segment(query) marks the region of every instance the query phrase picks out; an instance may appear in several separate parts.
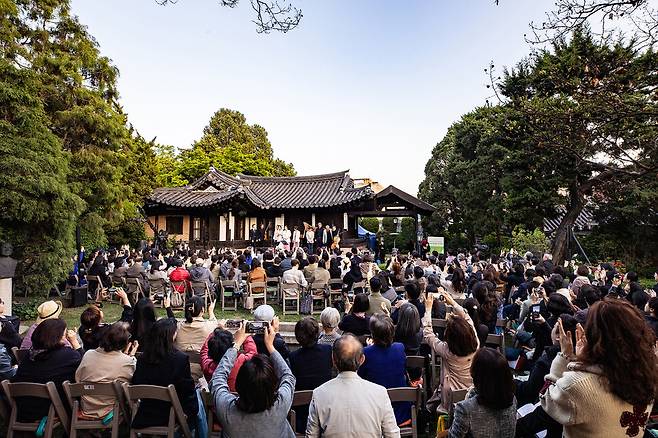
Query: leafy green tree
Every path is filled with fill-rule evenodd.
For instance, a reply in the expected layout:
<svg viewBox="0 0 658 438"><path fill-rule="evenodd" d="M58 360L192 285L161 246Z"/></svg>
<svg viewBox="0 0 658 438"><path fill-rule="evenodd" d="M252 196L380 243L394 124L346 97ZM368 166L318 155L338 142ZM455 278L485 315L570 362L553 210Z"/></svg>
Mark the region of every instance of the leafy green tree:
<svg viewBox="0 0 658 438"><path fill-rule="evenodd" d="M658 168L658 102L655 98L658 82L655 72L658 64L658 54L650 49L643 52L636 50L635 41L610 43L596 41L587 30L577 30L570 39L557 41L550 50L539 51L506 74L500 89L510 101L506 104L519 112L527 123L527 136L545 163L537 177L550 177L557 183L553 190L565 193L566 213L557 230L552 250L554 260L559 263L567 256L570 230L587 202L605 194L606 187L636 184L639 190L644 182L655 181Z"/></svg>
<svg viewBox="0 0 658 438"><path fill-rule="evenodd" d="M60 139L49 130L49 120L40 97L42 85L36 74L28 70L17 68L5 59L0 58L0 206L0 240L12 242L19 262L16 275L20 284L39 293L44 293L65 276L72 267L71 257L75 252L75 224L84 204L67 183L69 156L62 151Z"/></svg>
<svg viewBox="0 0 658 438"><path fill-rule="evenodd" d="M31 69L41 83L38 93L46 115L46 126L58 137L70 169L66 176L70 189L85 202L78 222L84 235L96 242L105 242L104 226L121 222L125 213L123 209L133 195L122 181L126 155L130 153L132 140L127 124L127 118L118 103L117 78L118 72L107 57L101 56L96 42L86 29L71 12L69 0L22 0L14 2L6 1L0 3L0 55L16 68Z"/></svg>
<svg viewBox="0 0 658 438"><path fill-rule="evenodd" d="M481 107L466 115L450 127L445 137L434 149L425 169L426 176L419 189L419 197L436 206L437 210L425 224L428 233L439 235L458 235L465 232L471 244L478 237L493 236L497 246L501 246L503 237L509 235L517 224L533 228L541 226L544 214L550 205L547 201L557 197L557 193L550 184L551 178L539 179L535 176L543 164L543 158L536 156L525 135L525 124L519 113L505 106Z"/></svg>
<svg viewBox="0 0 658 438"><path fill-rule="evenodd" d="M274 158L272 147L267 135L267 131L261 126L247 124L245 116L237 111L226 109L220 109L211 118L208 125L204 129L202 138L196 142L190 149L183 150L179 157L178 176L179 180L191 181L200 177L212 166L229 174L245 173L249 175L272 176L291 176L295 174L292 164L286 163L279 159Z"/></svg>

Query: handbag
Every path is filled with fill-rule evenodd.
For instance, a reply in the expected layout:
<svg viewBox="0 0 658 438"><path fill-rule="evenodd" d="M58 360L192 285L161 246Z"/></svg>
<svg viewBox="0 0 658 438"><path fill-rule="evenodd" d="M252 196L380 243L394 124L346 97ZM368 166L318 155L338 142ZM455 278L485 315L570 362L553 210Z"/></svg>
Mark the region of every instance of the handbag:
<svg viewBox="0 0 658 438"><path fill-rule="evenodd" d="M244 308L247 310L252 310L254 306L254 300L252 296L246 296L244 299Z"/></svg>
<svg viewBox="0 0 658 438"><path fill-rule="evenodd" d="M309 294L303 294L305 295L301 298L300 307L300 314L311 314L312 302L312 296Z"/></svg>

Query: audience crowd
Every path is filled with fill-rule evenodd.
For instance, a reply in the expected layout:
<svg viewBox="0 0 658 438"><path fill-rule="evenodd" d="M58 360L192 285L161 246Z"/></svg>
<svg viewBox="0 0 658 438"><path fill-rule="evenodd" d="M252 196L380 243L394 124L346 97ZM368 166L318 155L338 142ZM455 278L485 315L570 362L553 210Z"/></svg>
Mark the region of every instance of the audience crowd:
<svg viewBox="0 0 658 438"><path fill-rule="evenodd" d="M658 285L645 291L634 272L620 273L612 265L554 264L549 255L507 253L486 257L477 250L466 252L393 254L379 266L367 250L293 246L292 250L190 250L182 245L173 250L113 250L80 257L69 280L71 287L98 280L100 287L88 283L94 303L81 312L78 332L69 329L60 316L63 303L49 300L39 306L37 319L21 337L16 326L4 317L4 304L0 302L0 375L12 382L53 383L64 401L63 382L124 382L135 385L173 386L190 430L201 436L208 436L206 415L212 415L223 437L295 437L295 431L310 437L395 437L416 422L421 430L438 423L431 435L455 437L532 437L544 430L549 437L608 437L641 436L651 416L658 383L656 344L658 332ZM235 293L247 305L250 285L276 278L302 292L311 285L325 284L327 305L317 318L304 315L294 326L295 345L287 344L274 308L266 303L253 309L250 320L216 320L214 307L221 294L220 281L235 280ZM156 400L143 400L129 426L136 428L168 425L169 403ZM82 397L79 418L107 420L115 403L111 396ZM39 421L48 415L49 400L18 397L18 421ZM390 401L387 389L418 386L422 402ZM119 321L106 322L100 301L110 296L124 307ZM138 279L146 297L116 287L125 278ZM295 391L312 391L309 405L293 407ZM171 307L176 294L181 294L184 319L177 320ZM408 367L408 356L423 356L423 366ZM211 293L210 301L197 292L197 283L203 283ZM20 364L10 351L16 346L23 352ZM157 318L156 304L166 308L166 317ZM208 391L212 409L207 413L203 392ZM259 322L263 330L251 330L252 322ZM159 281L167 287L151 291ZM287 419L292 408L295 412L293 423ZM493 341L504 337L505 346Z"/></svg>

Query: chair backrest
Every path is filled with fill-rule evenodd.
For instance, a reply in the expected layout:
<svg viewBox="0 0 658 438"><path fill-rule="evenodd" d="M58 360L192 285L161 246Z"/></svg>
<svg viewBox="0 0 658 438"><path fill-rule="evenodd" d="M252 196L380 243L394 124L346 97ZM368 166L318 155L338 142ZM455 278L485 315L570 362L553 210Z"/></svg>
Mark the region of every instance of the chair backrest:
<svg viewBox="0 0 658 438"><path fill-rule="evenodd" d="M116 381L109 383L86 382L78 383L71 383L66 380L63 384L63 389L69 404L72 408L72 414L74 418L78 415L79 403L79 399L83 396L99 396L112 397L114 400L114 407L117 414L120 409L126 419L129 417L123 402L123 393L120 382Z"/></svg>
<svg viewBox="0 0 658 438"><path fill-rule="evenodd" d="M170 407L168 427L172 437L176 426L180 427L183 434L186 438L192 438L192 435L187 424L186 418L173 384L164 387L151 385L130 385L124 382L123 387L125 396L131 408L132 420L136 415L140 400L149 399L162 401L170 403ZM149 429L156 429L154 428L139 429L140 433L149 434Z"/></svg>
<svg viewBox="0 0 658 438"><path fill-rule="evenodd" d="M13 346L11 350L15 357L18 364L20 365L29 355L29 349L21 349L18 347Z"/></svg>
<svg viewBox="0 0 658 438"><path fill-rule="evenodd" d="M162 278L157 278L155 279L149 279L148 282L150 286L151 290L151 293L161 293L165 292L166 286L166 281Z"/></svg>
<svg viewBox="0 0 658 438"><path fill-rule="evenodd" d="M495 345L497 349L499 349L502 354L504 354L504 337L503 335L495 334L489 334L487 335L486 344L493 345Z"/></svg>
<svg viewBox="0 0 658 438"><path fill-rule="evenodd" d="M101 281L99 277L95 275L85 275L86 280L90 290L98 291L102 286L100 285L102 285Z"/></svg>
<svg viewBox="0 0 658 438"><path fill-rule="evenodd" d="M420 398L421 392L420 387L399 387L397 388L391 388L387 389L388 396L391 402L411 402L418 406L420 402Z"/></svg>
<svg viewBox="0 0 658 438"><path fill-rule="evenodd" d="M297 433L296 426L296 413L294 409L295 407L309 405L312 398L313 390L304 390L300 391L295 391L293 397L291 409L288 415L288 420L293 430L293 432Z"/></svg>
<svg viewBox="0 0 658 438"><path fill-rule="evenodd" d="M207 282L203 281L192 281L191 283L190 281L190 286L193 292L198 295L210 294L210 290Z"/></svg>
<svg viewBox="0 0 658 438"><path fill-rule="evenodd" d="M338 278L331 278L327 283L331 291L342 291L343 281L342 279Z"/></svg>
<svg viewBox="0 0 658 438"><path fill-rule="evenodd" d="M277 286L281 283L281 277L268 277L267 276L266 281L268 287Z"/></svg>
<svg viewBox="0 0 658 438"><path fill-rule="evenodd" d="M452 406L457 403L464 400L465 399L468 392L468 389L460 389L458 390L452 390L451 393L450 398L450 402L451 412L452 410Z"/></svg>
<svg viewBox="0 0 658 438"><path fill-rule="evenodd" d="M128 288L129 292L133 293L136 291L142 292L142 287L141 283L138 278L130 277L126 277L125 280L126 285Z"/></svg>
<svg viewBox="0 0 658 438"><path fill-rule="evenodd" d="M190 364L199 364L201 363L200 356L200 352L198 351L184 351L184 352L188 357Z"/></svg>
<svg viewBox="0 0 658 438"><path fill-rule="evenodd" d="M249 282L248 285L249 293L251 294L253 293L262 294L264 293L267 286L267 282Z"/></svg>
<svg viewBox="0 0 658 438"><path fill-rule="evenodd" d="M496 327L499 328L503 328L507 326L508 320L506 319L497 319L496 323Z"/></svg>
<svg viewBox="0 0 658 438"><path fill-rule="evenodd" d="M235 291L237 288L237 284L236 280L222 280L220 283L221 289L225 291L227 289L231 289L231 291Z"/></svg>
<svg viewBox="0 0 658 438"><path fill-rule="evenodd" d="M435 328L446 328L447 326L447 319L444 319L432 318L432 327Z"/></svg>
<svg viewBox="0 0 658 438"><path fill-rule="evenodd" d="M327 288L328 283L322 282L315 282L310 285L310 290L314 292L324 292Z"/></svg>
<svg viewBox="0 0 658 438"><path fill-rule="evenodd" d="M425 357L423 356L407 356L406 359L406 364L407 368L424 368L425 364Z"/></svg>
<svg viewBox="0 0 658 438"><path fill-rule="evenodd" d="M364 290L366 286L366 282L364 281L359 281L361 282L357 282L353 283L351 290L360 289Z"/></svg>
<svg viewBox="0 0 658 438"><path fill-rule="evenodd" d="M65 429L68 433L69 427L69 418L68 414L53 382L47 382L46 384L28 383L11 383L7 380L3 380L2 385L5 395L8 399L11 407L11 412L9 426L10 428L19 422L16 421L17 409L16 398L25 397L32 397L50 400L51 404L49 411L49 418L53 413L52 417L57 416Z"/></svg>

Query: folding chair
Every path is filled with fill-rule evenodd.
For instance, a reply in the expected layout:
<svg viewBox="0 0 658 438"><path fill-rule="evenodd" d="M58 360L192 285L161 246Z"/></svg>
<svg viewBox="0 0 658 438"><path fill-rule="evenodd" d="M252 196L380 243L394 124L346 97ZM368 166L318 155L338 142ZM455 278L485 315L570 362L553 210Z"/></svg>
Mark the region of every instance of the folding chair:
<svg viewBox="0 0 658 438"><path fill-rule="evenodd" d="M406 366L407 370L412 369L421 369L422 388L426 390L421 392L421 406L423 405L422 402L424 400L423 395L428 396L431 389L431 382L427 382L426 369L426 356L406 356Z"/></svg>
<svg viewBox="0 0 658 438"><path fill-rule="evenodd" d="M135 303L141 298L139 297L146 297L141 283L141 279L137 278L127 277L125 279L127 291L128 296L132 296Z"/></svg>
<svg viewBox="0 0 658 438"><path fill-rule="evenodd" d="M102 282L99 276L91 275L85 275L88 287L88 296L92 298L97 303L107 299L108 295L107 288L103 286Z"/></svg>
<svg viewBox="0 0 658 438"><path fill-rule="evenodd" d="M333 305L334 301L343 301L343 296L342 289L343 283L342 279L339 278L329 279L327 286L328 285L330 297L329 295L329 305Z"/></svg>
<svg viewBox="0 0 658 438"><path fill-rule="evenodd" d="M278 301L280 297L280 289L281 277L266 277L267 289L268 299Z"/></svg>
<svg viewBox="0 0 658 438"><path fill-rule="evenodd" d="M203 281L199 282L194 282L194 281L190 283L190 287L192 295L202 297L204 300L204 309L207 309L210 301L212 301L211 291L209 286L207 282Z"/></svg>
<svg viewBox="0 0 658 438"><path fill-rule="evenodd" d="M323 309L327 307L327 299L326 295L328 288L327 283L318 282L311 284L308 290L311 295L311 314L320 314ZM320 302L319 310L317 310L315 304Z"/></svg>
<svg viewBox="0 0 658 438"><path fill-rule="evenodd" d="M253 297L254 304L254 308L258 307L256 306L256 300L263 300L263 304L267 304L267 282L251 282L247 284L247 296Z"/></svg>
<svg viewBox="0 0 658 438"><path fill-rule="evenodd" d="M150 287L149 291L150 299L154 302L160 302L161 306L164 307L164 298L167 293L167 289L168 283L166 279L160 278L155 279L149 279L148 282Z"/></svg>
<svg viewBox="0 0 658 438"><path fill-rule="evenodd" d="M448 414L449 418L449 423L451 423L453 418L455 405L459 402L464 401L468 392L468 389L460 389L458 390L452 390L450 394L449 406L449 410Z"/></svg>
<svg viewBox="0 0 658 438"><path fill-rule="evenodd" d="M430 375L431 381L429 386L433 389L436 385L437 381L440 374L440 370L441 364L440 357L436 355L434 349L431 349L430 364ZM440 319L432 318L432 328L438 339L443 340L443 334L447 325L447 319Z"/></svg>
<svg viewBox="0 0 658 438"><path fill-rule="evenodd" d="M89 430L111 430L111 438L118 438L119 434L119 428L121 421L129 418L123 402L123 397L120 383L117 381L110 383L96 383L92 382L76 383L71 383L66 380L63 384L63 388L68 400L69 404L72 408L69 438L76 438L78 431ZM112 411L112 421L105 425L102 420L89 420L81 418L80 399L84 396L113 398L114 402Z"/></svg>
<svg viewBox="0 0 658 438"><path fill-rule="evenodd" d="M206 388L201 391L201 397L205 408L207 420L209 437L221 438L222 434L221 430L214 431L215 423L217 419L214 410L214 401L212 396Z"/></svg>
<svg viewBox="0 0 658 438"><path fill-rule="evenodd" d="M146 399L163 401L170 403L170 407L168 417L168 422L166 426L156 426L138 429L131 427L130 434L130 438L136 438L138 434L149 435L167 436L169 438L173 438L178 430L181 433L187 438L193 437L187 423L185 415L177 395L175 387L171 384L165 387L150 385L131 385L124 383L122 387L131 412L131 421L133 421L137 414L140 402Z"/></svg>
<svg viewBox="0 0 658 438"><path fill-rule="evenodd" d="M392 388L386 389L391 402L412 402L411 411L411 426L400 427L400 436L410 436L414 438L417 438L418 434L417 417L417 412L418 408L421 404L421 392L420 388L406 387L401 387L397 388Z"/></svg>
<svg viewBox="0 0 658 438"><path fill-rule="evenodd" d="M112 275L111 278L113 287L125 287L125 277Z"/></svg>
<svg viewBox="0 0 658 438"><path fill-rule="evenodd" d="M68 414L53 382L49 382L45 384L27 383L11 383L7 380L2 381L2 387L11 407L7 431L7 438L13 438L15 432L36 432L39 426L41 419L30 422L18 422L17 417L18 412L16 398L27 397L31 397L51 400L46 419L44 438L52 438L54 429L59 426L63 427L67 434L69 430L69 419Z"/></svg>
<svg viewBox="0 0 658 438"><path fill-rule="evenodd" d="M351 287L350 291L355 294L360 293L365 293L366 291L366 282L364 281L359 281L361 282L356 282L352 284L352 289ZM360 288L360 292L356 290Z"/></svg>
<svg viewBox="0 0 658 438"><path fill-rule="evenodd" d="M18 347L12 347L12 350L11 348L13 354L16 359L16 363L19 365L28 357L30 349L21 349Z"/></svg>
<svg viewBox="0 0 658 438"><path fill-rule="evenodd" d="M504 357L505 354L505 349L504 336L503 334L497 335L499 334L489 334L487 335L486 344L487 346L491 346L499 350Z"/></svg>
<svg viewBox="0 0 658 438"><path fill-rule="evenodd" d="M188 291L188 282L185 280L181 281L171 281L172 290L182 294L186 294Z"/></svg>
<svg viewBox="0 0 658 438"><path fill-rule="evenodd" d="M288 420L296 437L305 437L305 431L297 432L296 427L296 412L294 408L301 406L306 406L310 404L312 397L313 390L305 390L301 391L295 391L294 394L291 409L288 415Z"/></svg>
<svg viewBox="0 0 658 438"><path fill-rule="evenodd" d="M300 314L300 296L302 291L297 284L282 284L281 289L282 297L282 301L283 315L289 313ZM294 311L287 310L286 304L290 302L294 302L295 304Z"/></svg>
<svg viewBox="0 0 658 438"><path fill-rule="evenodd" d="M238 290L238 283L234 280L224 280L220 282L221 306L222 311L225 311L225 307L225 302L227 298L232 299L233 303L232 308L228 308L226 310L230 310L237 311L238 299L236 293Z"/></svg>

